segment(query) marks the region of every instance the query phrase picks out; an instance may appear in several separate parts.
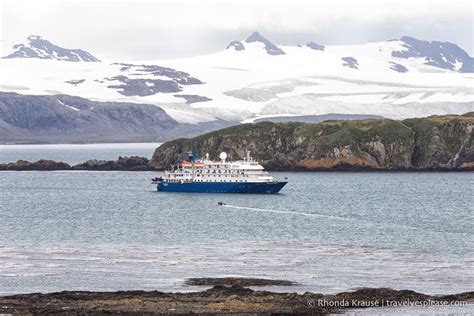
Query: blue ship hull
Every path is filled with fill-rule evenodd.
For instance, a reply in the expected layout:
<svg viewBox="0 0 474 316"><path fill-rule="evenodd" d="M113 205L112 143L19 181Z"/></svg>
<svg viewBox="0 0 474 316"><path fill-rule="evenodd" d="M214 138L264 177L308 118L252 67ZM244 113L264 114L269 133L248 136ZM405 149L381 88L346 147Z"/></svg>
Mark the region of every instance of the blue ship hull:
<svg viewBox="0 0 474 316"><path fill-rule="evenodd" d="M206 193L243 193L266 194L277 194L288 182L253 183L231 182L224 183L220 182L193 182L187 183L171 182L173 183L165 182L159 182L157 185L157 191L174 192L183 192Z"/></svg>

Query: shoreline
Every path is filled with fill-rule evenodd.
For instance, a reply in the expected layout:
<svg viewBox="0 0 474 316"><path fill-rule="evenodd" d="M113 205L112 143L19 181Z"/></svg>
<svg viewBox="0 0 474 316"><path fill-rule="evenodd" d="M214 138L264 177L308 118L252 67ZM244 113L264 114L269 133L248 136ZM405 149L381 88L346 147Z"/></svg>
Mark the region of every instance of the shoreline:
<svg viewBox="0 0 474 316"><path fill-rule="evenodd" d="M32 162L24 160L19 160L15 162L0 163L0 171L97 171L164 171L164 168L153 166L152 160L139 156L133 156L129 157L120 157L116 160L101 160L93 159L74 165L59 161L43 159ZM291 168L266 168L267 171L276 172L368 172L366 173L389 172L397 173L404 172L421 172L425 173L438 172L470 172L474 171L474 165L462 168L448 168L444 167L436 168L374 168L366 166L354 165L345 165L331 168L303 168L299 167Z"/></svg>
<svg viewBox="0 0 474 316"><path fill-rule="evenodd" d="M153 142L140 141L136 141L138 142L67 142L63 143L59 142L58 143L54 142L0 142L0 146L15 146L19 145L34 146L38 145L40 146L45 145L49 145L53 146L58 145L58 146L79 145L103 145L112 144L116 145L137 144L163 144L163 142L151 141Z"/></svg>
<svg viewBox="0 0 474 316"><path fill-rule="evenodd" d="M42 294L42 293L19 294L6 296L0 296L0 313L25 314L67 313L71 315L84 314L106 314L125 313L130 315L149 314L196 314L207 315L211 314L228 315L234 315L238 313L258 315L302 315L339 313L348 310L366 308L415 307L461 307L470 308L474 302L474 292L467 292L455 294L438 296L425 294L409 290L396 290L385 288L367 288L333 294L326 294L307 292L300 294L289 292L284 293L261 290L254 290L237 284L253 284L241 279L236 282L224 283L205 290L193 292L171 292L132 290L111 292L91 291L65 291Z"/></svg>

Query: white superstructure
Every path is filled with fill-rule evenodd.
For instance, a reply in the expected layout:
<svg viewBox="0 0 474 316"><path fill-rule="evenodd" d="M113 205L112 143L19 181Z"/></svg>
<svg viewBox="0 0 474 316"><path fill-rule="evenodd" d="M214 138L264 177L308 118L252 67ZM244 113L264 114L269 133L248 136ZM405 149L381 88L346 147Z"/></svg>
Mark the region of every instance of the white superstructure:
<svg viewBox="0 0 474 316"><path fill-rule="evenodd" d="M162 181L167 182L221 182L262 183L270 183L275 182L274 178L268 174L261 165L250 156L250 152L247 152L247 156L245 159L236 161L226 161L227 155L224 151L220 156L220 161L215 161L209 160L209 154L206 154L206 158L192 161L184 161L180 163L171 170L166 172L162 177Z"/></svg>

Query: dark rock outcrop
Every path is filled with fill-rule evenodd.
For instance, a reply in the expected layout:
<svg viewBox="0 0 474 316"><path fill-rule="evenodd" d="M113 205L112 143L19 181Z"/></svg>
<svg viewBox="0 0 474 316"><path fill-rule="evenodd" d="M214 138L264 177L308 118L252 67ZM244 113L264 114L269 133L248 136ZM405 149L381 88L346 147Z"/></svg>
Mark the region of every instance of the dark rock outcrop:
<svg viewBox="0 0 474 316"><path fill-rule="evenodd" d="M253 43L257 42L263 44L267 54L272 55L284 55L285 53L282 49L277 46L257 32L253 32L245 41L247 43ZM231 41L226 48L227 49L233 48L236 51L242 51L246 50L244 44L240 41Z"/></svg>
<svg viewBox="0 0 474 316"><path fill-rule="evenodd" d="M400 41L404 42L404 46L406 50L392 52L392 57L405 58L405 59L414 57L417 58L423 58L427 61L424 64L440 68L467 73L474 73L474 58L470 57L465 51L455 44L449 42L429 41L419 40L413 37L405 36L400 39ZM456 63L460 63L461 65L459 69L455 69Z"/></svg>
<svg viewBox="0 0 474 316"><path fill-rule="evenodd" d="M203 82L196 78L191 76L188 72L180 71L174 69L160 66L156 65L134 64L122 63L116 63L112 65L116 65L121 66L119 71L126 72L130 72L137 76L144 76L151 75L159 77L166 77L172 79L176 82L180 84L186 85L197 84L202 84Z"/></svg>
<svg viewBox="0 0 474 316"><path fill-rule="evenodd" d="M101 61L88 52L80 49L66 49L53 44L40 36L35 35L27 36L27 44L18 44L13 46L14 52L2 58L28 58L51 59L66 61L78 62L82 61L87 62L99 62Z"/></svg>
<svg viewBox="0 0 474 316"><path fill-rule="evenodd" d="M18 171L27 170L42 170L46 171L59 170L69 170L72 168L69 164L62 162L58 162L50 160L46 160L42 159L35 162L30 162L23 160L19 160L15 162L0 164L0 170L14 170Z"/></svg>
<svg viewBox="0 0 474 316"><path fill-rule="evenodd" d="M196 142L198 155L203 156L207 153L216 158L221 151L226 151L231 159L243 158L249 149L263 166L270 170L357 170L361 169L380 170L474 170L474 148L472 132L474 125L474 113L469 113L461 116L453 115L411 119L401 121L389 120L327 121L316 124L295 122L287 123L276 123L264 122L256 124L246 124L228 128L189 139L179 139L165 143L155 151L150 165L159 169L167 168L178 160L185 159L188 151L192 149L192 144Z"/></svg>
<svg viewBox="0 0 474 316"><path fill-rule="evenodd" d="M147 96L159 93L170 93L182 91L182 86L185 85L204 84L202 81L192 76L188 73L170 68L154 65L145 65L121 63L115 63L114 65L120 66L120 71L126 74L107 78L104 78L104 81L116 81L119 83L107 86L110 88L119 90L118 92L126 96ZM157 79L149 78L150 75L158 77ZM127 74L133 74L133 79L126 75Z"/></svg>
<svg viewBox="0 0 474 316"><path fill-rule="evenodd" d="M72 169L77 170L105 170L109 171L113 170L128 171L139 171L150 170L149 164L149 160L147 158L135 156L130 157L119 157L118 160L113 160L109 161L103 160L89 160L83 163L73 166Z"/></svg>
<svg viewBox="0 0 474 316"><path fill-rule="evenodd" d="M76 86L80 84L85 82L85 79L79 79L75 80L69 80L64 82L75 86Z"/></svg>
<svg viewBox="0 0 474 316"><path fill-rule="evenodd" d="M233 48L237 51L241 51L245 50L245 48L243 44L241 43L243 42L237 41L234 41L230 42L228 46L227 45L226 49Z"/></svg>
<svg viewBox="0 0 474 316"><path fill-rule="evenodd" d="M325 50L325 46L323 45L312 42L308 43L307 42L306 46L314 50L324 51Z"/></svg>
<svg viewBox="0 0 474 316"><path fill-rule="evenodd" d="M268 54L271 55L283 55L286 53L285 52L270 41L257 32L253 32L245 41L245 42L250 43L258 42L264 44L265 49Z"/></svg>
<svg viewBox="0 0 474 316"><path fill-rule="evenodd" d="M358 61L355 58L351 57L344 57L340 59L345 62L342 65L345 67L356 69L358 69L359 63L358 65Z"/></svg>
<svg viewBox="0 0 474 316"><path fill-rule="evenodd" d="M298 284L288 280L279 280L269 279L255 278L233 277L225 277L223 278L191 278L186 280L185 282L187 285L200 286L259 286L290 286Z"/></svg>
<svg viewBox="0 0 474 316"><path fill-rule="evenodd" d="M404 66L400 64L393 62L389 62L390 68L391 69L398 72L403 73L409 72L408 71L408 69Z"/></svg>
<svg viewBox="0 0 474 316"><path fill-rule="evenodd" d="M108 88L117 89L120 94L127 96L146 96L153 95L159 93L168 93L179 92L183 90L176 81L171 80L153 79L131 79L126 76L121 75L116 77L105 78L105 80L112 81L117 81L121 83L119 84L109 85Z"/></svg>
<svg viewBox="0 0 474 316"><path fill-rule="evenodd" d="M72 166L66 163L49 160L39 160L35 162L31 162L23 160L19 160L15 162L0 164L0 170L22 171L25 170L44 171L61 170L86 170L109 171L115 170L116 171L136 171L155 170L152 166L151 167L147 158L135 156L129 157L120 157L116 160L91 160Z"/></svg>

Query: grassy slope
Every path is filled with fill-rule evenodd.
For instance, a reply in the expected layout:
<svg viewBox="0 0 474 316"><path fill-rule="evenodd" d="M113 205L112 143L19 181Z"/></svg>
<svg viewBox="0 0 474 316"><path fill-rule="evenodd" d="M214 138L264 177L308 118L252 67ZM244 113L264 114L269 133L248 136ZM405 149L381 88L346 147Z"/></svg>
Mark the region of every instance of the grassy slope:
<svg viewBox="0 0 474 316"><path fill-rule="evenodd" d="M409 119L401 121L391 120L328 121L316 124L295 122L283 123L262 122L255 124L244 124L223 129L202 135L192 139L178 139L165 143L155 151L152 162L155 166L166 167L178 160L186 157L185 153L192 149L194 142L197 146L198 154L202 156L207 152L216 158L220 151L227 151L232 159L245 156L245 151L249 150L268 167L279 169L307 169L330 168L344 164L394 169L431 166L440 167L445 164L460 150L461 146L472 149L472 127L474 123L474 113L468 113L461 116L451 115Z"/></svg>

